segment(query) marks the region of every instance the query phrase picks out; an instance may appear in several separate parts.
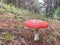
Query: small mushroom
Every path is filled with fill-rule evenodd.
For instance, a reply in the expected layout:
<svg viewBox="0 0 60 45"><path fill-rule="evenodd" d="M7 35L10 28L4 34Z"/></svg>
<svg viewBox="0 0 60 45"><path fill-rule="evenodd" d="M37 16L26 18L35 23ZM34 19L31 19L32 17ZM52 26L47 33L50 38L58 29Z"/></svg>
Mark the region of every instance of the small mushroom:
<svg viewBox="0 0 60 45"><path fill-rule="evenodd" d="M39 29L43 28L47 28L48 27L48 23L44 21L38 20L28 20L24 22L24 26L25 26L29 28L34 28L35 30L34 37L34 41L40 40L39 39L39 34L40 36L39 31Z"/></svg>

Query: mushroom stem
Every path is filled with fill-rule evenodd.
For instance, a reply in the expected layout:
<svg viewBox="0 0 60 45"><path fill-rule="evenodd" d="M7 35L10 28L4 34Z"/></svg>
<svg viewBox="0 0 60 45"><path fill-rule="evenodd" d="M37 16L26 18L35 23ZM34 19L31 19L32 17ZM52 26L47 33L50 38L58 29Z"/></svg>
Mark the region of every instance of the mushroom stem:
<svg viewBox="0 0 60 45"><path fill-rule="evenodd" d="M34 41L38 41L39 39L39 30L36 30L34 34Z"/></svg>

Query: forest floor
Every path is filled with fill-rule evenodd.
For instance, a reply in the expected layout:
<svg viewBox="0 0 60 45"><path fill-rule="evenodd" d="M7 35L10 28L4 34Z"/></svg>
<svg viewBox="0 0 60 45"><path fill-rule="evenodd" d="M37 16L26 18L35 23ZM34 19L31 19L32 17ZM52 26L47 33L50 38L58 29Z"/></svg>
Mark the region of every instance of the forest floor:
<svg viewBox="0 0 60 45"><path fill-rule="evenodd" d="M0 37L2 37L1 40L4 40L5 42L2 42L0 41L0 43L3 43L3 45L7 44L6 45L17 45L17 44L20 45L21 44L21 45L51 45L51 44L44 42L44 40L41 42L40 41L37 41L37 42L33 41L33 35L32 35L34 31L29 29L24 29L22 24L24 22L24 19L19 20L12 18L14 17L14 14L11 13L0 13L0 31L1 33L0 33ZM60 36L60 23L59 23L53 20L48 23L51 25L51 28L48 28L54 31L55 34L56 33L57 34L58 31L58 36ZM11 34L14 33L14 36L12 36L12 35L10 36L11 38L9 38L9 34ZM7 33L7 38L5 34ZM5 35L5 37L1 35ZM11 41L10 44L8 42ZM11 39L13 39L13 41ZM60 37L57 37L60 38ZM22 42L20 43L20 42ZM22 20L23 20L23 21ZM32 31L33 31L33 32ZM8 33L7 32L8 32ZM47 36L47 35L46 35ZM43 36L42 36L43 37ZM3 38L3 39L2 39ZM22 44L21 44L22 43Z"/></svg>

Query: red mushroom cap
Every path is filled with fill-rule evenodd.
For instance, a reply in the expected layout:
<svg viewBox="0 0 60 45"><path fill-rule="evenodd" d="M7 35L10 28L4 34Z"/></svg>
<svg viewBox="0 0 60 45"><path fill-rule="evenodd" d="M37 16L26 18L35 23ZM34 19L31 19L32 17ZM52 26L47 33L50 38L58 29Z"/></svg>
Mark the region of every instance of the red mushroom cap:
<svg viewBox="0 0 60 45"><path fill-rule="evenodd" d="M38 20L28 20L24 22L24 26L31 28L47 28L48 27L48 23L44 21Z"/></svg>

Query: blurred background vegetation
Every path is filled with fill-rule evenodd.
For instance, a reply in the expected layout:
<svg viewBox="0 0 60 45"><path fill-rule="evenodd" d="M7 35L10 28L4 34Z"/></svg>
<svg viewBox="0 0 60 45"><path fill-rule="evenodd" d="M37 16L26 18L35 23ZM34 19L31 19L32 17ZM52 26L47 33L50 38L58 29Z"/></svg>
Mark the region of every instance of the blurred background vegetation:
<svg viewBox="0 0 60 45"><path fill-rule="evenodd" d="M30 12L37 13L39 18L40 16L43 16L48 18L57 18L58 17L59 18L59 16L58 15L60 15L59 13L59 10L60 8L59 7L60 7L60 3L59 2L60 2L60 0L52 0L50 1L50 0L43 0L43 3L42 2L39 2L39 0L0 0L1 1L1 3L5 3L9 5L5 5L5 6L8 11L12 12L12 10L15 10L15 14L17 12L17 13L20 12L20 14L22 9L24 9L27 13L29 10ZM19 10L18 12L17 10ZM19 9L16 8L19 8ZM14 9L15 8L15 9ZM16 9L17 9L17 10ZM21 10L20 9L21 9ZM14 13L14 12L13 13Z"/></svg>

